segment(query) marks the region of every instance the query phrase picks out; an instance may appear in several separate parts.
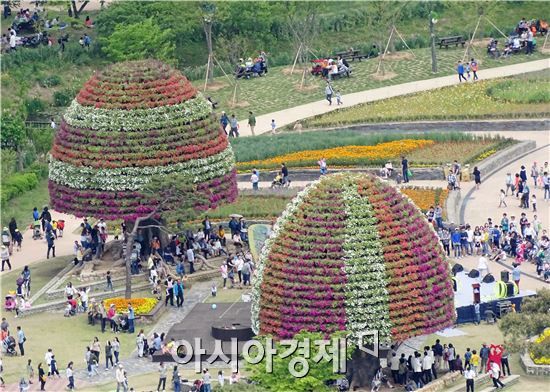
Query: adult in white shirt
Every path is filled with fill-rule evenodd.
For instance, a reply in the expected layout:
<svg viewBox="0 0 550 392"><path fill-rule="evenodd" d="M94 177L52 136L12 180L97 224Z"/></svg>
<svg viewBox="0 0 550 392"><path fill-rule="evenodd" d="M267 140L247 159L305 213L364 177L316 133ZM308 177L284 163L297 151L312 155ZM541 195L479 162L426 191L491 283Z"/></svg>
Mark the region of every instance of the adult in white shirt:
<svg viewBox="0 0 550 392"><path fill-rule="evenodd" d="M411 363L413 370L413 379L417 385L419 389L422 385L422 366L421 357L419 353L415 351L415 357L411 359Z"/></svg>
<svg viewBox="0 0 550 392"><path fill-rule="evenodd" d="M468 366L466 371L464 372L464 376L466 380L466 392L474 392L474 380L476 376L476 374L474 370L469 366Z"/></svg>
<svg viewBox="0 0 550 392"><path fill-rule="evenodd" d="M186 254L187 259L190 265L190 269L189 273L191 274L195 272L194 267L194 263L195 259L194 250L192 249L187 249Z"/></svg>
<svg viewBox="0 0 550 392"><path fill-rule="evenodd" d="M15 51L16 49L16 35L14 34L10 34L9 40L10 46L10 50Z"/></svg>
<svg viewBox="0 0 550 392"><path fill-rule="evenodd" d="M432 369L433 359L425 350L424 354L424 358L422 360L423 382L426 384L432 381Z"/></svg>
<svg viewBox="0 0 550 392"><path fill-rule="evenodd" d="M389 363L392 376L393 379L396 384L399 383L399 358L396 353L397 352L392 352L392 356L390 359Z"/></svg>
<svg viewBox="0 0 550 392"><path fill-rule="evenodd" d="M493 381L493 383L494 387L498 389L498 387L504 388L504 384L500 381L500 366L495 362L491 362L490 365L490 374Z"/></svg>
<svg viewBox="0 0 550 392"><path fill-rule="evenodd" d="M124 369L122 364L119 364L115 374L117 385L117 392L120 392L120 388L122 387L123 392L127 392L126 378L124 373Z"/></svg>
<svg viewBox="0 0 550 392"><path fill-rule="evenodd" d="M236 259L234 260L238 275L239 279L239 284L242 284L242 271L244 264L244 262L242 258L240 257L236 257Z"/></svg>
<svg viewBox="0 0 550 392"><path fill-rule="evenodd" d="M53 355L52 349L50 348L49 348L45 355L45 361L48 367L48 376L52 375L51 374L51 363Z"/></svg>
<svg viewBox="0 0 550 392"><path fill-rule="evenodd" d="M470 227L468 227L466 231L467 237L468 247L467 251L469 255L472 255L474 251L473 243L474 241L474 230Z"/></svg>
<svg viewBox="0 0 550 392"><path fill-rule="evenodd" d="M487 263L487 259L483 256L479 258L478 265L478 269L480 274L480 278L482 278L487 274L489 273L488 265Z"/></svg>

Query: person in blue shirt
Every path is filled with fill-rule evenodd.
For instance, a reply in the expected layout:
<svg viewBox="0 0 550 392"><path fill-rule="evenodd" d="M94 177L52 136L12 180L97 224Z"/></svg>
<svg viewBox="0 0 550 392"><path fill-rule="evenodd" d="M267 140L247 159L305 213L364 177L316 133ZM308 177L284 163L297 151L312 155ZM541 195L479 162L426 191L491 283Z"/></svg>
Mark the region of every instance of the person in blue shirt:
<svg viewBox="0 0 550 392"><path fill-rule="evenodd" d="M18 344L20 351L21 356L24 356L24 344L26 340L26 338L21 326L17 326L17 338Z"/></svg>
<svg viewBox="0 0 550 392"><path fill-rule="evenodd" d="M458 229L455 229L451 236L451 239L454 251L454 257L456 258L460 258L461 256L461 235Z"/></svg>
<svg viewBox="0 0 550 392"><path fill-rule="evenodd" d="M40 212L39 214L37 207L34 207L33 212L33 219L34 221L38 221L40 216Z"/></svg>
<svg viewBox="0 0 550 392"><path fill-rule="evenodd" d="M457 70L457 71L459 78L459 82L462 82L462 78L466 83L468 81L464 75L465 70L462 61L458 61Z"/></svg>
<svg viewBox="0 0 550 392"><path fill-rule="evenodd" d="M227 136L227 134L228 134L226 129L228 124L229 124L229 119L225 111L222 111L222 115L220 119L220 123L223 129Z"/></svg>
<svg viewBox="0 0 550 392"><path fill-rule="evenodd" d="M495 225L492 231L492 238L493 246L497 249L501 248L500 247L500 241L501 233L499 228L498 225Z"/></svg>
<svg viewBox="0 0 550 392"><path fill-rule="evenodd" d="M135 313L133 308L131 304L128 304L128 332L130 333L134 333L134 327Z"/></svg>

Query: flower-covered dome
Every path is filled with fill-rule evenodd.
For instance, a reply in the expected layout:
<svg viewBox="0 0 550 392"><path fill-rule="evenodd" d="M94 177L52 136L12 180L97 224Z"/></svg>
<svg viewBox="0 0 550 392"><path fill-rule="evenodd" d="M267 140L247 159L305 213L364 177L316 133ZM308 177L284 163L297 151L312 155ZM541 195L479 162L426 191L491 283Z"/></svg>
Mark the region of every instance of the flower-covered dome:
<svg viewBox="0 0 550 392"><path fill-rule="evenodd" d="M450 269L434 229L409 199L386 182L370 175L343 173L323 177L308 187L293 200L276 223L272 235L266 242L258 262L258 274L253 291L252 322L255 333L270 334L282 339L289 338L302 330L332 333L343 329L355 336L367 330L378 330L380 341L399 340L436 331L452 325L455 317Z"/></svg>
<svg viewBox="0 0 550 392"><path fill-rule="evenodd" d="M151 178L181 174L187 177L204 196L204 208L212 208L221 203L234 201L237 195L236 176L233 153L226 136L213 113L210 104L181 73L158 61L133 61L113 65L91 77L65 112L51 152L49 183L51 202L54 209L76 215L132 220L151 211L153 207L152 202L140 194L140 190Z"/></svg>

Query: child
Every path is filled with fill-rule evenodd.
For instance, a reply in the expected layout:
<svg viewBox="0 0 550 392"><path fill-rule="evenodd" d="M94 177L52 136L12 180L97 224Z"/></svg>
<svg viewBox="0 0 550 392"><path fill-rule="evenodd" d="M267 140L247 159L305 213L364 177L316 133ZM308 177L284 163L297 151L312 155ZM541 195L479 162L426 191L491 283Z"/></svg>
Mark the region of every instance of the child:
<svg viewBox="0 0 550 392"><path fill-rule="evenodd" d="M470 62L466 63L466 67L465 67L467 75L467 79L470 80L471 76L470 74L471 70L470 63L468 63Z"/></svg>
<svg viewBox="0 0 550 392"><path fill-rule="evenodd" d="M271 133L274 134L276 133L276 124L274 119L272 119L271 124Z"/></svg>
<svg viewBox="0 0 550 392"><path fill-rule="evenodd" d="M336 93L337 105L339 105L343 104L342 97L341 98L341 94L338 90Z"/></svg>
<svg viewBox="0 0 550 392"><path fill-rule="evenodd" d="M500 191L500 202L498 207L500 208L503 204L505 208L507 205L505 201L506 195L505 191L502 188Z"/></svg>
<svg viewBox="0 0 550 392"><path fill-rule="evenodd" d="M224 371L220 370L218 372L218 382L220 386L221 387L223 388L225 380L224 377L223 372Z"/></svg>
<svg viewBox="0 0 550 392"><path fill-rule="evenodd" d="M113 285L112 283L112 279L110 271L107 271L106 278L106 290L114 291Z"/></svg>
<svg viewBox="0 0 550 392"><path fill-rule="evenodd" d="M21 246L23 238L23 237L19 230L17 229L15 229L15 234L13 240L16 242L17 246L17 251L19 251L21 250Z"/></svg>
<svg viewBox="0 0 550 392"><path fill-rule="evenodd" d="M52 231L55 238L57 239L57 221L53 220L52 223Z"/></svg>
<svg viewBox="0 0 550 392"><path fill-rule="evenodd" d="M213 283L211 289L211 293L213 297L216 297L217 293L217 287L215 283Z"/></svg>
<svg viewBox="0 0 550 392"><path fill-rule="evenodd" d="M65 224L64 220L58 220L57 223L58 237L61 238L63 237L64 224Z"/></svg>
<svg viewBox="0 0 550 392"><path fill-rule="evenodd" d="M536 206L537 202L536 195L534 194L532 194L531 199L531 204L533 208L533 212L537 212Z"/></svg>

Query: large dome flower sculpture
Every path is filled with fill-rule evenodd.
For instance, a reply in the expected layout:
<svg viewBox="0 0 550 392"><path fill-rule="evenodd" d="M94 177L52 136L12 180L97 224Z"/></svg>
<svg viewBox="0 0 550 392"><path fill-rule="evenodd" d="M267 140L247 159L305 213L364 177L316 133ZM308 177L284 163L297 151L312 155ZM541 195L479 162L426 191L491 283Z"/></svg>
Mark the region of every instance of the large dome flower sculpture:
<svg viewBox="0 0 550 392"><path fill-rule="evenodd" d="M113 65L91 77L67 109L55 138L51 154L49 180L51 203L54 209L80 216L99 216L109 219L133 220L154 210L154 202L140 194L140 189L154 177L182 175L202 194L200 208L212 208L221 203L234 201L237 195L236 176L233 153L226 136L212 112L211 106L181 73L158 61L132 61Z"/></svg>
<svg viewBox="0 0 550 392"><path fill-rule="evenodd" d="M400 341L410 337L433 332L452 325L455 317L450 269L436 234L425 218L408 198L386 182L369 175L347 173L325 176L308 187L293 200L276 223L272 235L266 242L258 263L258 274L253 291L252 322L255 333L270 334L280 339L291 338L301 330L320 331L328 335L337 331L348 331L354 337L367 330L377 330L381 341Z"/></svg>

